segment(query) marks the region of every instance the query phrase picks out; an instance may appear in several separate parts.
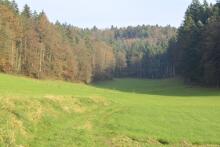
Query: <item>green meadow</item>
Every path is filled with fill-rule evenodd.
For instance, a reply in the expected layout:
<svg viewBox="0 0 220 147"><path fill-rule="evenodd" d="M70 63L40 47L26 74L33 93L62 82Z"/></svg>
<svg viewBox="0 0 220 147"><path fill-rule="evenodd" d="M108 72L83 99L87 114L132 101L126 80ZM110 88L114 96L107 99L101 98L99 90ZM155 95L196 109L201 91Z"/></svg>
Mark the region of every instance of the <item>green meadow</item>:
<svg viewBox="0 0 220 147"><path fill-rule="evenodd" d="M71 83L59 81L43 81L26 78L0 74L0 147L72 147L76 146L93 147L112 147L161 146L220 146L220 90L189 86L177 79L154 80L132 79L127 78L108 81L100 82L89 85L78 83Z"/></svg>

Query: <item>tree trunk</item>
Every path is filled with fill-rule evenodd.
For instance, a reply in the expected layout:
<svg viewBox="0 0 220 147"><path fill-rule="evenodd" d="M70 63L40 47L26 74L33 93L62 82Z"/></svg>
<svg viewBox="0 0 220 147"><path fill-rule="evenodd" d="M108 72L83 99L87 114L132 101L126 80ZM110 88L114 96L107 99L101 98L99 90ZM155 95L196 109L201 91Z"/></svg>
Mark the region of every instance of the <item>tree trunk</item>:
<svg viewBox="0 0 220 147"><path fill-rule="evenodd" d="M43 59L44 57L44 52L43 45L41 45L40 55L39 64L38 78L40 78L42 70Z"/></svg>
<svg viewBox="0 0 220 147"><path fill-rule="evenodd" d="M220 86L220 79L217 79L217 88L219 88Z"/></svg>
<svg viewBox="0 0 220 147"><path fill-rule="evenodd" d="M11 48L11 64L13 70L14 67L14 41L12 41Z"/></svg>
<svg viewBox="0 0 220 147"><path fill-rule="evenodd" d="M26 62L27 57L26 52L27 54L27 40L25 36L25 40L24 44L25 42L24 47L24 62Z"/></svg>
<svg viewBox="0 0 220 147"><path fill-rule="evenodd" d="M173 77L177 76L176 75L175 65L173 65Z"/></svg>

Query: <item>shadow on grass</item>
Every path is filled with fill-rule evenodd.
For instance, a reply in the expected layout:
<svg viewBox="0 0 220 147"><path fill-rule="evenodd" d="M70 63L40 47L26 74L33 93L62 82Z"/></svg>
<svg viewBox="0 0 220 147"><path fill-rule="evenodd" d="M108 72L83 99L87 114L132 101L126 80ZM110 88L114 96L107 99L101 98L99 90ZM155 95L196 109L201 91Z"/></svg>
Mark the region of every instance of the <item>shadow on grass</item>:
<svg viewBox="0 0 220 147"><path fill-rule="evenodd" d="M207 88L196 86L192 86L184 84L182 80L176 79L166 79L158 80L144 79L140 79L125 78L121 79L115 79L111 81L104 81L93 83L92 86L98 88L114 90L118 91L131 93L146 94L152 95L171 96L184 96L188 97L195 96L201 96L199 97L206 96L220 96L220 89L212 88Z"/></svg>

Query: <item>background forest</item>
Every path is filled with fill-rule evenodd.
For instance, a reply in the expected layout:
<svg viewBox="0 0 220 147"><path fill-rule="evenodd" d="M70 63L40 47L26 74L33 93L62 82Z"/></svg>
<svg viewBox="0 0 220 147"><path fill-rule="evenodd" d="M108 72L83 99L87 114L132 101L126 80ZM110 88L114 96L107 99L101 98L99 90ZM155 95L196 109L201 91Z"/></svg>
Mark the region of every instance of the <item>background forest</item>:
<svg viewBox="0 0 220 147"><path fill-rule="evenodd" d="M22 11L19 11L16 1L0 0L0 71L7 73L20 74L36 78L44 78L61 79L71 81L81 81L87 83L98 80L111 79L115 77L161 78L180 76L188 83L196 83L219 87L220 83L220 1L213 5L206 2L200 3L199 0L193 0L191 4L186 11L184 21L178 29L170 26L163 27L159 26L142 25L134 27L118 28L113 26L108 29L99 29L94 26L92 29L83 29L67 24L62 24L59 22L51 23L44 12L40 12L32 11L27 4Z"/></svg>

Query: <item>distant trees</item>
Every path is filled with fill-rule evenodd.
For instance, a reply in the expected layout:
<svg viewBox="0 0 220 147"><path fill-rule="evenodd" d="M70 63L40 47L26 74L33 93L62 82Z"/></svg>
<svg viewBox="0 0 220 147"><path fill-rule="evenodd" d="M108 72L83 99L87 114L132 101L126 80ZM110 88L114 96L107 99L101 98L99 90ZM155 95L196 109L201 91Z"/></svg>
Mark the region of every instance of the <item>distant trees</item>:
<svg viewBox="0 0 220 147"><path fill-rule="evenodd" d="M142 78L157 78L172 77L171 72L167 72L167 68L171 66L169 64L167 61L167 50L168 44L170 39L176 36L176 29L169 26L165 27L155 26L148 26L142 25L142 26L122 28L117 29L117 28L112 27L111 30L106 30L103 32L113 32L113 39L108 38L104 37L99 38L105 38L105 41L109 42L114 47L116 56L116 64L115 75L120 77L122 76L126 76Z"/></svg>
<svg viewBox="0 0 220 147"><path fill-rule="evenodd" d="M0 70L4 72L11 72L25 75L37 78L55 78L73 81L82 81L88 83L95 79L103 79L112 77L115 66L115 57L113 48L102 40L95 40L92 35L87 35L86 30L82 30L69 25L57 23L53 24L49 22L45 13L44 12L38 13L31 11L29 6L25 5L23 10L20 13L15 2L16 1L0 0ZM95 26L93 30L98 32Z"/></svg>
<svg viewBox="0 0 220 147"><path fill-rule="evenodd" d="M32 12L29 6L25 5L23 10L19 12L16 1L0 0L0 71L2 72L22 74L37 78L47 78L47 77L72 81L81 81L87 83L97 80L110 79L114 77L123 77L127 76L141 78L166 78L178 75L182 76L187 83L197 83L209 85L220 86L220 26L220 5L219 1L214 5L208 4L206 0L202 3L198 0L193 0L191 4L186 11L184 22L178 30L170 26L165 27L144 25L133 27L119 28L112 26L110 29L100 30L95 26L91 29L82 29L66 24L62 24L58 21L54 24L49 22L48 18L44 12Z"/></svg>
<svg viewBox="0 0 220 147"><path fill-rule="evenodd" d="M161 61L163 52L165 52L169 39L175 35L176 29L169 26L164 28L157 26L142 26L122 28L117 28L113 26L109 29L99 31L95 25L92 29L80 29L66 24L62 24L57 21L55 24L50 23L44 11L39 13L33 12L27 4L20 13L15 2L16 1L0 0L0 34L0 70L4 72L11 72L25 75L37 78L47 78L47 77L67 80L72 81L82 81L86 83L96 80L110 79L114 76L132 76L141 78L144 77L163 77L164 72L162 72L158 75L155 69L162 68L162 64L155 64ZM154 69L154 73L150 71ZM157 74L158 76L152 75L153 74Z"/></svg>
<svg viewBox="0 0 220 147"><path fill-rule="evenodd" d="M182 26L179 28L178 32L177 41L170 44L170 49L171 47L175 51L175 55L171 57L177 69L179 74L184 78L186 82L191 83L193 82L202 84L211 85L219 87L220 83L219 84L220 75L219 68L220 56L219 52L220 52L219 40L220 36L219 32L220 28L220 16L219 3L213 5L209 5L206 1L202 4L197 0L193 0L191 5L188 8L185 15L185 19Z"/></svg>
<svg viewBox="0 0 220 147"><path fill-rule="evenodd" d="M1 69L0 70L9 72L13 71L13 67L16 65L18 65L19 59L19 48L16 47L17 43L18 44L20 36L21 28L19 21L19 19L15 10L15 9L12 4L7 1L0 1L0 15L1 13L0 20L0 34L1 32L0 41L0 57L1 57L0 61L1 65L0 64Z"/></svg>
<svg viewBox="0 0 220 147"><path fill-rule="evenodd" d="M220 17L215 17L211 19L205 28L205 29L203 33L203 44L202 49L201 47L203 53L201 59L201 63L203 67L203 82L205 82L207 84L216 85L218 88L220 85L220 39Z"/></svg>
<svg viewBox="0 0 220 147"><path fill-rule="evenodd" d="M126 52L123 50L119 50L118 52L117 50L115 54L116 58L115 56L116 60L116 65L115 72L115 76L119 76L117 77L123 76L123 72L124 74L126 67L127 69L127 61Z"/></svg>

